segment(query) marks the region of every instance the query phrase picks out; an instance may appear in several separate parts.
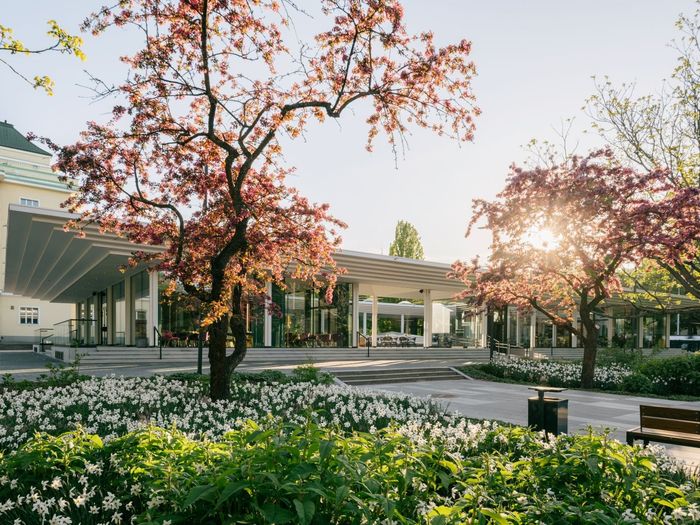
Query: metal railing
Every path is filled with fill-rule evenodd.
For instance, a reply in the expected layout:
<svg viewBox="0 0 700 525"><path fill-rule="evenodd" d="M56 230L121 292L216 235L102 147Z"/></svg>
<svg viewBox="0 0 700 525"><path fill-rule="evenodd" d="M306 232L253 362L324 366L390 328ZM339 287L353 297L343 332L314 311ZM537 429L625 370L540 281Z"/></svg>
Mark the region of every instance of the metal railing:
<svg viewBox="0 0 700 525"><path fill-rule="evenodd" d="M77 318L75 319L70 319L54 324L54 333L52 339L53 344L59 346L86 347L91 347L95 346L96 338L96 320L87 318Z"/></svg>
<svg viewBox="0 0 700 525"><path fill-rule="evenodd" d="M513 354L525 357L529 357L529 350L518 345L513 345L507 342L501 341L491 336L487 336L487 346L490 351L490 360L493 360L494 353L504 354L508 356Z"/></svg>
<svg viewBox="0 0 700 525"><path fill-rule="evenodd" d="M367 356L369 359L370 355L370 350L372 342L372 337L360 331L357 331L357 345L359 349L361 347L360 342L360 337L364 337L366 346L367 352Z"/></svg>
<svg viewBox="0 0 700 525"><path fill-rule="evenodd" d="M158 328L155 326L153 326L154 344L156 344L156 342L159 349L159 359L162 360L162 348L163 348L162 344L163 340L162 335Z"/></svg>
<svg viewBox="0 0 700 525"><path fill-rule="evenodd" d="M52 346L52 341L53 335L54 330L49 328L41 328L34 331L37 338L37 343L40 347L40 351L43 353L45 350L46 346Z"/></svg>

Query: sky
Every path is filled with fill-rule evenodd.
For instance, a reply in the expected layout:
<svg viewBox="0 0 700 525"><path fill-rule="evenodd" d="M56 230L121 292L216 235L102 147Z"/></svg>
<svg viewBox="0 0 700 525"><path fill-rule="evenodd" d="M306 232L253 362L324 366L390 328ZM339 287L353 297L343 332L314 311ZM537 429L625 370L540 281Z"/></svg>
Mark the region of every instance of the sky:
<svg viewBox="0 0 700 525"><path fill-rule="evenodd" d="M362 118L353 115L312 128L304 138L285 145L285 157L297 170L289 181L314 202L328 202L334 215L348 224L343 236L345 249L387 254L397 220L406 220L414 224L422 238L426 259L443 262L488 255L490 235L480 230L465 239L473 198L493 198L504 185L510 164L522 162L527 155L522 146L532 139L555 139L564 119L575 117L571 140L579 142L579 153L597 144L597 138L584 131L590 126L582 106L594 90L593 77L609 76L614 83L635 82L637 94L654 92L671 73L678 53L668 45L678 35L673 24L680 13L693 14L696 4L689 0L596 0L565 2L558 0L404 0L405 20L410 33L432 30L439 46L466 38L473 43L472 57L479 73L472 86L483 115L478 118L474 142L461 144L419 129L408 136L409 148L396 159L386 142L378 141L372 154L365 150L367 130ZM84 34L87 62L64 56L19 57L11 63L28 76L47 73L57 83L52 98L33 90L5 68L0 68L0 120L11 122L22 132L30 131L64 145L75 141L88 120L107 120L109 105L90 100L86 70L97 77L116 78L123 67L117 57L134 50L139 43L115 32L99 38ZM56 19L64 28L77 33L81 20L103 2L88 0L29 0L25 2L1 1L0 24L14 28L16 36L30 46L45 43L45 20Z"/></svg>

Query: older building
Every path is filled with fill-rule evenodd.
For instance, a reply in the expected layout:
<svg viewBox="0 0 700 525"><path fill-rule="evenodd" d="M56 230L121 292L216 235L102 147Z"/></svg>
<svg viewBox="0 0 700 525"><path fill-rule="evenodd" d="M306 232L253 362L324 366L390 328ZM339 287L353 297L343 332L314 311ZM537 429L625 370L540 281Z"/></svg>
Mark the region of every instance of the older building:
<svg viewBox="0 0 700 525"><path fill-rule="evenodd" d="M73 305L54 303L11 293L5 290L6 258L12 254L7 253L7 234L8 212L10 205L26 208L45 208L58 209L69 193L66 185L60 182L57 176L50 168L51 154L32 143L7 122L0 122L0 345L35 342L41 328L52 329L54 324L73 316ZM32 260L28 259L23 263L27 272L33 271Z"/></svg>

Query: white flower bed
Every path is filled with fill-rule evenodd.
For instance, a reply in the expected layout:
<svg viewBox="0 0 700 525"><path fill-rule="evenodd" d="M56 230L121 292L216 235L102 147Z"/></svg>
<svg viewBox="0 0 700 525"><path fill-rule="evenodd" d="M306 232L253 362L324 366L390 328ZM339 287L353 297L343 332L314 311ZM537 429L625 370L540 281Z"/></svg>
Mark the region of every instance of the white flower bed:
<svg viewBox="0 0 700 525"><path fill-rule="evenodd" d="M233 383L231 401L210 402L202 384L161 378L110 378L92 379L64 387L0 392L0 449L16 449L37 431L59 433L80 425L89 433L95 433L107 440L151 424L166 427L174 426L191 436L216 440L229 430L243 427L246 420L252 419L262 426L279 421L303 424L311 417L322 426L374 430L392 424L397 432L417 444L437 444L451 457L467 461L484 451L488 469L510 472L527 464L532 446L553 452L567 452L575 443L566 437L547 439L543 434L523 436L522 431L490 422L473 423L457 415L443 413L436 404L407 395L375 393L336 385L297 384ZM80 477L49 477L29 486L16 487L17 481L0 473L0 492L5 488L14 492L13 498L0 501L0 524L12 512L34 517L28 522L61 525L83 522L126 523L122 518L131 514L135 504L133 498L145 498L148 509L162 508L166 503L159 489L147 491L137 483L118 497L100 488L100 477L108 462L87 463ZM426 519L438 504L453 505L462 497L477 497L468 484L462 491L457 486L451 494L426 503L418 512ZM668 472L678 472L680 464L666 456L660 447L650 447L639 453L653 457L656 467ZM664 523L681 523L697 515L697 505L687 504L674 510ZM522 452L501 456L497 451L501 446ZM122 467L113 455L108 463L119 472ZM689 484L682 492L691 494L698 486ZM526 505L523 494L516 500L519 505ZM81 516L81 520L73 521L68 516ZM660 523L655 516L649 522ZM414 485L424 483L416 478Z"/></svg>
<svg viewBox="0 0 700 525"><path fill-rule="evenodd" d="M400 424L445 421L453 418L442 413L438 406L428 401L407 395L390 393L380 395L347 387L306 383L274 384L243 382L232 384L232 400L213 402L207 398L204 386L199 383L171 380L156 376L148 378L94 378L67 386L16 391L8 390L0 393L0 450L17 448L38 431L57 433L73 429L80 425L89 433L95 433L107 440L151 424L167 428L173 425L190 436L205 436L213 440L227 431L240 427L248 418L260 423L271 417L293 423L302 423L311 416L321 425L331 425L372 431L393 421Z"/></svg>
<svg viewBox="0 0 700 525"><path fill-rule="evenodd" d="M546 382L552 385L573 386L580 386L581 374L581 364L550 361L543 361L504 356L499 354L494 356L491 366L495 366L503 372L503 376L533 382ZM596 366L594 373L594 383L596 387L609 388L621 385L625 377L631 375L632 371L624 365L611 365L609 366Z"/></svg>

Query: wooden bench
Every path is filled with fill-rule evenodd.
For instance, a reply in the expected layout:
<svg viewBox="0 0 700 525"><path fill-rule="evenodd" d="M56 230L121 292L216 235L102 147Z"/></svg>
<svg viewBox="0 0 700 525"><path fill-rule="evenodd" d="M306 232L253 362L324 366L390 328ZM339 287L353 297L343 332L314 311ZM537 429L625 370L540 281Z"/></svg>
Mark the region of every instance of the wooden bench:
<svg viewBox="0 0 700 525"><path fill-rule="evenodd" d="M629 445L633 444L635 440L643 440L644 447L651 441L662 443L696 447L700 447L700 410L649 405L640 405L640 426L627 431L626 440Z"/></svg>

